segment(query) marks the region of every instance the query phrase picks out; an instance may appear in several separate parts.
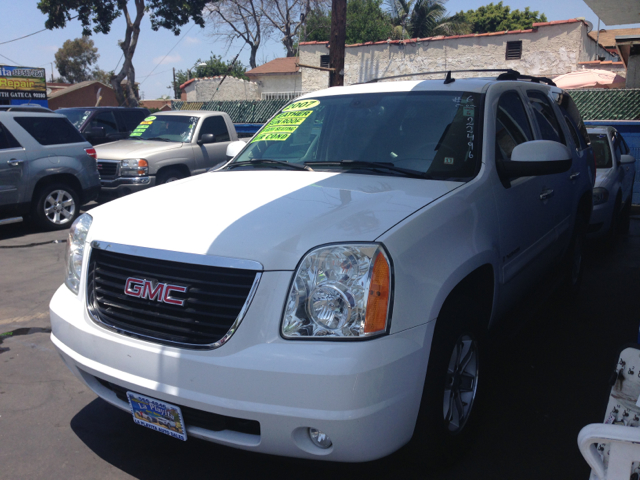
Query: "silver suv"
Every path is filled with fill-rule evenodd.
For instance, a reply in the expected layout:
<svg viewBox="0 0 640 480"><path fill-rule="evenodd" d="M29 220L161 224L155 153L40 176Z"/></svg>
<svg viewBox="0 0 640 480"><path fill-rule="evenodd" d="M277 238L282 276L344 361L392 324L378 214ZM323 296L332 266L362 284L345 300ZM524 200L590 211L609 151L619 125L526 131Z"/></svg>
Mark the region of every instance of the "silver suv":
<svg viewBox="0 0 640 480"><path fill-rule="evenodd" d="M40 227L46 230L55 230L69 227L78 215L81 206L97 198L101 186L95 158L95 151L65 116L59 114L4 111L0 113L0 225L17 222L27 215Z"/></svg>

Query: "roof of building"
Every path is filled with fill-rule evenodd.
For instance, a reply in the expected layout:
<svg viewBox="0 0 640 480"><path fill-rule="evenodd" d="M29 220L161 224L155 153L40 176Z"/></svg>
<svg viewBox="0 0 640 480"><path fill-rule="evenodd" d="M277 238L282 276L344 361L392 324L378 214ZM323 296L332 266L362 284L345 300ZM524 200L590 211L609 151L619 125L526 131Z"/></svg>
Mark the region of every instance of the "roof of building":
<svg viewBox="0 0 640 480"><path fill-rule="evenodd" d="M253 69L246 72L246 75L250 76L255 75L289 74L293 74L300 71L300 67L297 67L298 57L283 57L281 58L277 58Z"/></svg>
<svg viewBox="0 0 640 480"><path fill-rule="evenodd" d="M600 44L606 47L615 47L616 44L615 37L619 36L640 35L640 28L630 28L626 29L611 29L607 30L603 29L600 30L599 39ZM598 31L594 30L589 33L590 37L595 40L598 38Z"/></svg>
<svg viewBox="0 0 640 480"><path fill-rule="evenodd" d="M386 40L374 42L368 42L346 45L346 47L354 47L370 45L387 44L408 44L429 41L447 40L461 38L471 38L492 36L516 34L529 33L535 32L539 27L543 27L562 24L578 23L579 22L586 23L582 19L568 19L549 22L545 22L533 23L532 28L524 30L503 31L487 33L446 36L442 35L438 36L422 38L415 38L403 40ZM300 45L328 44L328 41L312 41L310 42L300 42Z"/></svg>
<svg viewBox="0 0 640 480"><path fill-rule="evenodd" d="M187 86L196 81L207 80L211 80L222 79L226 77L223 75L217 75L219 76L193 78L180 85L179 89L183 89ZM227 80L240 81L244 82L248 80L246 80L228 75L226 76Z"/></svg>
<svg viewBox="0 0 640 480"><path fill-rule="evenodd" d="M51 93L48 97L50 99L59 97L86 87L93 84L98 84L102 87L112 88L112 87L96 80L90 80L71 85L71 86L61 89Z"/></svg>
<svg viewBox="0 0 640 480"><path fill-rule="evenodd" d="M584 120L640 120L640 89L594 89L592 90L572 90L571 95L577 106Z"/></svg>

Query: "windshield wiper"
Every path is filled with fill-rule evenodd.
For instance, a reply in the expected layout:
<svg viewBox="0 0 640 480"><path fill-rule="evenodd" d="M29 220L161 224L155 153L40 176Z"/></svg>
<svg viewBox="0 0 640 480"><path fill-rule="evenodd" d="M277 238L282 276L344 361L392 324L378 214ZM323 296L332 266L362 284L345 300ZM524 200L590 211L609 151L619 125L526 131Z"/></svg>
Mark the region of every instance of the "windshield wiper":
<svg viewBox="0 0 640 480"><path fill-rule="evenodd" d="M397 167L393 163L377 162L371 162L352 160L333 161L325 161L305 162L305 165L320 166L332 166L332 165L349 168L363 169L376 170L385 169L389 171L395 172L414 178L429 179L433 178L425 172Z"/></svg>
<svg viewBox="0 0 640 480"><path fill-rule="evenodd" d="M227 166L228 169L233 168L236 166L241 166L261 164L267 164L280 165L296 169L302 170L313 171L313 169L305 164L306 165L297 164L279 160L269 159L252 159L248 161L234 162Z"/></svg>

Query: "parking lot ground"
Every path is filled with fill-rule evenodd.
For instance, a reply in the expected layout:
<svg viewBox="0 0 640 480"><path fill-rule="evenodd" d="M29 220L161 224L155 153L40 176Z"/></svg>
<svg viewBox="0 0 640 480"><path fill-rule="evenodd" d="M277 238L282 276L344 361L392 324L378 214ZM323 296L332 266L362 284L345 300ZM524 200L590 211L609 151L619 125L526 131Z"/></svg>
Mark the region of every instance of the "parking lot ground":
<svg viewBox="0 0 640 480"><path fill-rule="evenodd" d="M582 292L571 302L555 294L556 281L550 277L506 318L498 334L489 344L491 354L482 358L484 396L481 413L476 419L477 437L456 465L426 472L423 460L429 454L411 445L384 459L361 465L331 464L275 457L237 450L194 439L182 442L134 424L130 415L106 404L74 377L59 358L49 338L48 301L63 279L66 232L35 233L25 223L0 227L0 340L0 477L4 479L59 478L77 479L96 478L247 478L268 477L318 479L367 478L488 479L588 479L588 469L576 446L578 431L588 423L601 422L609 389L608 381L620 347L636 340L640 319L640 216L633 216L631 233L621 238L612 252L593 244L588 248Z"/></svg>

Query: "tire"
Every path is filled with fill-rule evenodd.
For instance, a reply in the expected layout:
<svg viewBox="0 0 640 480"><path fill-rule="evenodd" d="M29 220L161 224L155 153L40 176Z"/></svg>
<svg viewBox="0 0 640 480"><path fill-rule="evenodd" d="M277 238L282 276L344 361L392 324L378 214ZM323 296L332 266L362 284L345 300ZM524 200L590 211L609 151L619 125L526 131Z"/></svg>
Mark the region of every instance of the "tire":
<svg viewBox="0 0 640 480"><path fill-rule="evenodd" d="M185 178L186 176L180 169L174 168L168 168L163 170L157 175L156 180L156 185L159 185L179 180Z"/></svg>
<svg viewBox="0 0 640 480"><path fill-rule="evenodd" d="M420 409L414 433L414 446L430 467L434 467L438 464L451 464L458 459L473 436L473 427L477 413L480 382L480 363L481 349L485 335L480 309L472 302L466 299L456 299L447 303L437 321L423 391Z"/></svg>
<svg viewBox="0 0 640 480"><path fill-rule="evenodd" d="M49 231L65 229L70 227L74 220L78 217L80 209L80 197L73 188L66 184L59 183L42 186L36 193L31 212L32 218L36 225L42 229Z"/></svg>

